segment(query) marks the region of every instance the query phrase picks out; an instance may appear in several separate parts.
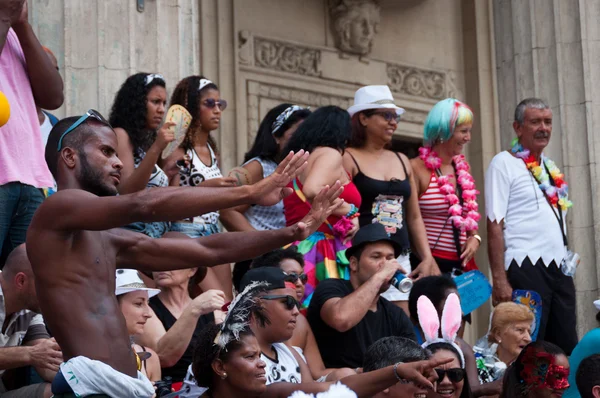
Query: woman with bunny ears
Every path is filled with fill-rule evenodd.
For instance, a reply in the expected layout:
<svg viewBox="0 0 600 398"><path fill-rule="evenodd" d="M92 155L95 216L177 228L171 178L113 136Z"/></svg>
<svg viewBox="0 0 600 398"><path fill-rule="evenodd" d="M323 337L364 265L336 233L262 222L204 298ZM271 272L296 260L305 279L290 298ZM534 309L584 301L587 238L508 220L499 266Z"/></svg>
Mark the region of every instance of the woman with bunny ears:
<svg viewBox="0 0 600 398"><path fill-rule="evenodd" d="M462 322L462 312L458 295L451 292L446 299L441 317L441 329L439 313L427 296L420 296L417 302L417 309L420 325L426 341L422 346L432 352L432 359L450 360L452 361L435 369L438 379L435 391L428 392L428 398L468 398L472 397L467 375L465 359L462 351L456 343L456 338Z"/></svg>

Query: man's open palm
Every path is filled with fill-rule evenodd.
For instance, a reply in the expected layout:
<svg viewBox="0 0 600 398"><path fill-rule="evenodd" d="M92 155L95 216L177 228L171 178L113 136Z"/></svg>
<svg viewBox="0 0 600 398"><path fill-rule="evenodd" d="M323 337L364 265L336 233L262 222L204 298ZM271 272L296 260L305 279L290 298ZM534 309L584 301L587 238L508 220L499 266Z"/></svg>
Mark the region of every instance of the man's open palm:
<svg viewBox="0 0 600 398"><path fill-rule="evenodd" d="M299 241L306 239L310 235L318 229L334 211L344 203L343 199L338 199L343 190L343 189L339 180L332 187L326 186L315 196L312 202L310 211L297 225L297 229L296 234Z"/></svg>
<svg viewBox="0 0 600 398"><path fill-rule="evenodd" d="M274 205L293 192L293 190L287 186L306 166L309 153L301 150L297 153L290 152L286 158L281 162L273 173L268 177L259 182L253 186L254 190L255 203L264 206L270 206Z"/></svg>

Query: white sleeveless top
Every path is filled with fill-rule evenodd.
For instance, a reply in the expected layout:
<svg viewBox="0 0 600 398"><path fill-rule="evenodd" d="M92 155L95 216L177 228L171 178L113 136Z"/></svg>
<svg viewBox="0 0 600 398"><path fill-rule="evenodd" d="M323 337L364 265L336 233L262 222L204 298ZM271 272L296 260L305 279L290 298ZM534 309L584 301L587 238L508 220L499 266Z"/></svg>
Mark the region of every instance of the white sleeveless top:
<svg viewBox="0 0 600 398"><path fill-rule="evenodd" d="M261 359L267 364L266 369L267 385L278 382L301 383L300 367L296 359L288 347L283 343L274 343L272 346L276 353L276 358L270 358L263 353L261 353Z"/></svg>
<svg viewBox="0 0 600 398"><path fill-rule="evenodd" d="M194 187L207 180L217 178L221 178L222 174L218 166L218 162L213 150L209 144L207 144L210 152L211 160L211 165L207 166L204 164L194 149L187 150L186 154L190 157L191 168L186 172L180 168L180 186L187 186ZM193 222L200 224L217 224L219 220L219 212L212 212L194 217Z"/></svg>
<svg viewBox="0 0 600 398"><path fill-rule="evenodd" d="M160 187L168 187L169 183L168 178L162 169L158 165L154 165L154 167L149 180L147 184L147 188ZM138 168L140 164L146 155L146 152L141 149L137 149L139 150L134 151L133 158L134 156L134 168Z"/></svg>
<svg viewBox="0 0 600 398"><path fill-rule="evenodd" d="M267 206L253 205L246 211L245 216L253 227L257 230L272 230L284 228L286 225L284 210L283 200L272 206ZM256 160L262 166L263 172L263 178L266 178L272 174L277 167L277 163L271 160L258 157L255 157L248 161L244 165Z"/></svg>

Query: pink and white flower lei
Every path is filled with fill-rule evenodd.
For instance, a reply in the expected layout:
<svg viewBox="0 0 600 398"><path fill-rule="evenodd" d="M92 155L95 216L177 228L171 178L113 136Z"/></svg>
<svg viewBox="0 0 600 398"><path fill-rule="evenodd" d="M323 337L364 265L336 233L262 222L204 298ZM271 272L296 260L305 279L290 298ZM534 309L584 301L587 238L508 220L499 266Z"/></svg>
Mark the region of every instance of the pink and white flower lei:
<svg viewBox="0 0 600 398"><path fill-rule="evenodd" d="M448 176L440 175L437 179L439 186L440 192L445 195L445 200L450 206L448 212L451 220L456 228L462 231L470 231L478 229L478 222L481 217L478 211L478 205L476 200L479 193L476 189L474 179L469 172L470 167L464 156L461 154L452 158L456 171L457 182L460 186L462 190L463 205L461 206L458 196L456 195L454 186L450 182ZM440 169L442 162L441 158L429 147L421 147L419 150L419 157L428 169L435 172L436 170Z"/></svg>

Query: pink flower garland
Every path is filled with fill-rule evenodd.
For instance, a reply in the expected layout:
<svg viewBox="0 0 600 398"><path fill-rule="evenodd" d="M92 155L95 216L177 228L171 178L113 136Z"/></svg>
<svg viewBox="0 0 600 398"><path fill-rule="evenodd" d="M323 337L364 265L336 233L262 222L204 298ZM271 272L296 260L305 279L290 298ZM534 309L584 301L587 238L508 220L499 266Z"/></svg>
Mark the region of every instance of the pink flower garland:
<svg viewBox="0 0 600 398"><path fill-rule="evenodd" d="M437 177L440 192L445 195L445 200L450 206L448 212L451 220L456 228L462 231L470 231L478 229L478 222L481 216L478 212L478 205L476 200L479 193L476 189L474 178L469 174L470 167L463 154L452 157L456 172L457 182L462 189L462 193L463 205L461 206L458 196L456 195L454 186L449 182L449 177L444 175ZM442 162L441 158L429 147L421 147L419 150L419 156L429 170L434 171L438 170L441 166Z"/></svg>

